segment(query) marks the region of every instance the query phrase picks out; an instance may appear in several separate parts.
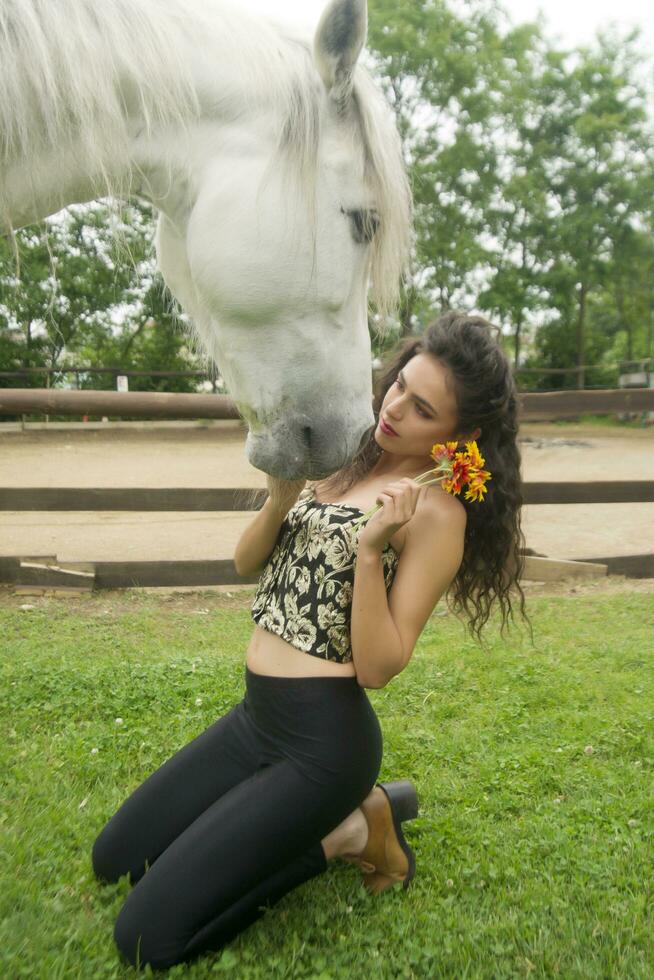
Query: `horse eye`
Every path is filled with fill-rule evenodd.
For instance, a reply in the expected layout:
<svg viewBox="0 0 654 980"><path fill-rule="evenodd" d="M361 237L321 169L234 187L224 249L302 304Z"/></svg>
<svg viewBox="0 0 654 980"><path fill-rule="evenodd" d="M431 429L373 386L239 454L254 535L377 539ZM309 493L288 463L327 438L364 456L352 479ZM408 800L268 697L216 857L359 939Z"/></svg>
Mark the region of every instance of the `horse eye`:
<svg viewBox="0 0 654 980"><path fill-rule="evenodd" d="M380 219L378 214L374 209L345 211L342 207L341 212L345 214L351 219L354 237L357 243L362 244L371 242L375 235L380 225Z"/></svg>

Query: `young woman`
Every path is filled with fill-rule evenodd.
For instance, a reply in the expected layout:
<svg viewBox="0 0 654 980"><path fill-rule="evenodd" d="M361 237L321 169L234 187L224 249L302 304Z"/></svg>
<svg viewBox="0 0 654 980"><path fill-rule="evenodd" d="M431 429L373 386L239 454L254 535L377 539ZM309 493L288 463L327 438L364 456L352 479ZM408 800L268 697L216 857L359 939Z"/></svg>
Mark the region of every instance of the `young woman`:
<svg viewBox="0 0 654 980"><path fill-rule="evenodd" d="M382 761L382 731L364 688L380 688L405 669L422 630L442 594L453 600L454 609L475 606L469 625L478 638L494 598L500 600L504 625L511 587L519 589L523 614L520 471L516 394L510 365L485 320L449 312L429 327L423 337L404 339L389 359L374 400L376 426L354 463L314 486L268 478L269 497L241 537L233 560L240 575L261 574L251 612L256 625L247 651L244 699L166 762L128 798L99 835L93 847L93 869L100 880L115 881L127 872L135 885L119 914L113 934L119 949L133 965L165 968L205 951L219 949L292 889L324 871L337 856L360 865L366 886L374 895L398 881L407 887L415 871L415 858L402 833L402 821L417 816L417 792L409 780L376 784ZM430 453L434 443L476 441L492 475L483 502L470 502L445 492L439 484L421 488L414 478L435 465ZM383 507L356 529L355 521L378 502Z"/></svg>

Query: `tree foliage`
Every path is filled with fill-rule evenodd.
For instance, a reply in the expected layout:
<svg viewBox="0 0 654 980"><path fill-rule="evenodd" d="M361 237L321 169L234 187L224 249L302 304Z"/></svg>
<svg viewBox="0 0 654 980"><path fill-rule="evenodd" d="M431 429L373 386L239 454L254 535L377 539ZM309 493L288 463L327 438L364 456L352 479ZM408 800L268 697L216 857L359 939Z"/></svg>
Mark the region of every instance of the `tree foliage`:
<svg viewBox="0 0 654 980"><path fill-rule="evenodd" d="M118 211L104 202L88 206L71 207L45 223L20 229L12 242L0 241L0 370L15 371L28 367L62 368L76 366L139 370L181 371L203 367L186 348L190 342L160 275L156 272L153 245L154 216L151 209L131 202ZM195 391L194 379L134 377L130 379L130 390ZM115 388L115 373L81 375L80 387ZM44 387L43 375L30 375L2 381L8 386ZM59 381L65 375L53 375Z"/></svg>
<svg viewBox="0 0 654 980"><path fill-rule="evenodd" d="M494 0L369 0L368 63L377 75L396 114L415 199L416 244L397 326L399 334L418 331L444 308L479 310L503 326L506 345L517 367L570 368L570 375L539 377L539 386L615 384L615 361L651 356L654 307L654 136L637 31L623 37L601 32L589 47L562 51L546 37L540 24L512 24ZM205 369L206 361L195 353L154 268L152 212L132 202L118 214L103 203L70 209L47 222L18 232L15 249L0 240L0 369L77 363L148 370ZM195 381L148 378L129 387L195 390ZM81 378L81 385L113 387L113 376ZM371 322L374 352L380 355L396 334L380 341Z"/></svg>

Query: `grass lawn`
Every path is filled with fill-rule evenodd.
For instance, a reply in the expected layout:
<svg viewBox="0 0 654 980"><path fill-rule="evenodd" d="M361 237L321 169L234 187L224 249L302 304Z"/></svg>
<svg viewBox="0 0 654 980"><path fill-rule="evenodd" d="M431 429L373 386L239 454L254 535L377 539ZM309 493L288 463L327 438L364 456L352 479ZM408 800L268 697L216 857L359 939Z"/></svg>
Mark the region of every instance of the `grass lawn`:
<svg viewBox="0 0 654 980"><path fill-rule="evenodd" d="M411 778L419 788L420 814L404 827L417 857L417 875L407 892L398 886L375 898L364 890L357 868L339 861L287 896L223 950L169 970L168 976L200 978L225 971L237 978L350 978L362 973L391 978L649 978L654 977L654 604L651 593L618 595L533 597L527 601L536 641L515 629L504 641L494 619L486 633L492 652L483 654L441 603L422 635L408 668L384 689L367 691L384 731L385 752L380 779ZM0 608L2 711L0 822L3 873L0 897L0 975L4 978L106 978L138 975L120 961L112 937L113 923L130 888L127 879L103 886L93 876L89 853L96 836L127 795L156 768L244 696L244 654L252 627L247 608L209 608L200 595L182 611L167 607L159 597L139 593L117 610L98 592L74 609L64 601Z"/></svg>

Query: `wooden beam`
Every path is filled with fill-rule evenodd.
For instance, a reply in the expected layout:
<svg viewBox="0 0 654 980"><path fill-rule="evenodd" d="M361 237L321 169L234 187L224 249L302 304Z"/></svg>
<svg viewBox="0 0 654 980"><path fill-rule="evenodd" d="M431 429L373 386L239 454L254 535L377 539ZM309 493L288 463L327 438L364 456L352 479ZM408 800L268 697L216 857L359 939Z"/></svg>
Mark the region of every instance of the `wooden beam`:
<svg viewBox="0 0 654 980"><path fill-rule="evenodd" d="M32 560L20 560L14 581L17 589L34 586L72 589L77 593L81 591L92 592L95 582L95 570L93 565L89 563L60 563L55 560L36 561Z"/></svg>
<svg viewBox="0 0 654 980"><path fill-rule="evenodd" d="M57 563L59 568L77 566L93 573L93 584L96 589L107 588L223 585L241 586L257 584L259 575L241 577L237 573L232 559L215 560L159 561L132 561L73 563ZM32 565L28 580L24 581L27 571L21 569L21 564L26 560L13 556L0 557L0 583L45 588L63 584L64 579L52 575L46 561L40 560L41 569L37 568L38 560L30 559L28 564Z"/></svg>
<svg viewBox="0 0 654 980"><path fill-rule="evenodd" d="M56 415L82 415L166 419L180 418L237 419L242 417L229 395L149 392L128 392L64 389L6 388L0 390L0 415L17 415L37 413ZM574 417L588 413L612 414L628 412L638 413L654 409L654 389L640 388L585 390L570 390L546 392L522 392L518 394L518 422L538 421Z"/></svg>
<svg viewBox="0 0 654 980"><path fill-rule="evenodd" d="M525 504L590 504L654 502L654 480L616 480L595 481L545 482L526 482L521 485ZM491 485L489 481L489 493Z"/></svg>
<svg viewBox="0 0 654 980"><path fill-rule="evenodd" d="M191 418L196 419L238 419L242 417L230 396L218 394L205 395L201 394L149 392L130 392L56 389L0 389L0 415L17 415L35 413L58 415L83 415L167 419Z"/></svg>
<svg viewBox="0 0 654 980"><path fill-rule="evenodd" d="M238 577L232 559L221 560L105 562L81 563L94 570L94 588L99 589L115 589L135 587L207 586L222 585L238 587L257 584L260 575ZM596 578L611 574L621 574L628 578L654 578L654 554L566 560L531 556L525 557L525 580L555 581L564 578ZM61 576L55 579L47 567L43 568L41 577L33 570L30 582L19 582L21 558L5 557L0 559L0 582L17 585L27 588L67 588L66 580ZM88 586L88 578L82 587L80 580L74 584L79 588Z"/></svg>
<svg viewBox="0 0 654 980"><path fill-rule="evenodd" d="M81 488L77 487L9 488L0 488L0 511L167 511L178 512L201 511L208 512L241 510L244 504L243 496L251 493L251 488L171 488ZM255 510L262 506L269 493L266 489L260 489L255 504Z"/></svg>
<svg viewBox="0 0 654 980"><path fill-rule="evenodd" d="M614 414L628 412L637 413L654 409L654 388L632 388L628 389L571 390L567 391L537 392L519 393L518 423L525 422L553 420L574 417L587 413Z"/></svg>
<svg viewBox="0 0 654 980"><path fill-rule="evenodd" d="M544 557L526 557L523 579L531 581L559 581L570 578L577 579L593 579L606 576L607 572L607 566L601 563L556 559Z"/></svg>
<svg viewBox="0 0 654 980"><path fill-rule="evenodd" d="M654 553L644 554L614 556L580 559L582 561L605 564L609 575L623 575L627 578L654 578Z"/></svg>
<svg viewBox="0 0 654 980"><path fill-rule="evenodd" d="M33 596L63 598L64 597L78 597L91 591L85 587L81 588L59 585L44 586L32 585L25 586L17 585L14 588L14 595L21 596Z"/></svg>
<svg viewBox="0 0 654 980"><path fill-rule="evenodd" d="M153 587L175 586L230 585L234 586L256 584L259 579L259 575L241 577L237 573L232 559L211 560L110 562L95 562L96 584L98 588Z"/></svg>
<svg viewBox="0 0 654 980"><path fill-rule="evenodd" d="M245 508L245 498L254 488L122 488L32 487L20 488L0 487L0 511L137 511L184 512L228 512L260 509L268 495L267 489L258 488L253 507ZM525 504L570 504L654 502L654 480L616 481L549 482L526 482L521 485ZM492 481L487 492L492 493Z"/></svg>

